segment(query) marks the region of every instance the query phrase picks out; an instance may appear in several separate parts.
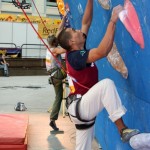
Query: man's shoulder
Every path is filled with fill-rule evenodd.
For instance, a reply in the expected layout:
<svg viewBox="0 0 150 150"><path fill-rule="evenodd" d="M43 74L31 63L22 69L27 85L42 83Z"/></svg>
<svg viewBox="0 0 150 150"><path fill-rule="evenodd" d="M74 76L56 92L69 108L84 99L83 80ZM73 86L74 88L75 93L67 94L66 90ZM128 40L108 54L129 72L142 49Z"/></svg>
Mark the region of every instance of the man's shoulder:
<svg viewBox="0 0 150 150"><path fill-rule="evenodd" d="M86 50L77 50L69 52L69 56L68 54L67 59L70 65L76 70L80 70L86 67L86 62L88 55L88 51Z"/></svg>
<svg viewBox="0 0 150 150"><path fill-rule="evenodd" d="M74 50L67 53L67 58L70 59L74 58L75 59L79 59L85 57L87 57L88 53L88 51L83 49L84 50Z"/></svg>

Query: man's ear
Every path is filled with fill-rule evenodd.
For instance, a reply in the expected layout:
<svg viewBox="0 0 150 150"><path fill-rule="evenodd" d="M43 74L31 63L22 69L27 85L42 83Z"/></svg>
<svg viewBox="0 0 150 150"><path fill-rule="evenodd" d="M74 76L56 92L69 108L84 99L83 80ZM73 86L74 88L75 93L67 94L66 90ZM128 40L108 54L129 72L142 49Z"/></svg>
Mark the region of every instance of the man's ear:
<svg viewBox="0 0 150 150"><path fill-rule="evenodd" d="M74 43L73 42L72 40L69 40L68 44L69 42L69 46L70 46Z"/></svg>

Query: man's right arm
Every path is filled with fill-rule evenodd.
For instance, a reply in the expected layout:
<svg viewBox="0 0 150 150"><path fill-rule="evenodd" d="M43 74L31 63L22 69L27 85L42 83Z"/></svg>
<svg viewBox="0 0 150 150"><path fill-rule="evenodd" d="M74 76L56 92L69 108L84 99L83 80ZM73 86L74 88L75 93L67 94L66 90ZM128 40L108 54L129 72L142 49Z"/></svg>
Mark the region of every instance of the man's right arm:
<svg viewBox="0 0 150 150"><path fill-rule="evenodd" d="M87 58L87 63L95 62L97 60L107 56L111 49L113 44L114 39L115 29L116 23L118 19L118 16L119 12L123 10L123 7L120 5L119 5L115 7L114 8L112 12L112 15L108 25L107 28L106 32L102 40L98 46L97 48L94 48L89 51L88 60Z"/></svg>
<svg viewBox="0 0 150 150"><path fill-rule="evenodd" d="M60 47L55 47L57 48L54 48L52 52L54 55L54 56L58 56L56 55L61 54L66 53L66 50Z"/></svg>

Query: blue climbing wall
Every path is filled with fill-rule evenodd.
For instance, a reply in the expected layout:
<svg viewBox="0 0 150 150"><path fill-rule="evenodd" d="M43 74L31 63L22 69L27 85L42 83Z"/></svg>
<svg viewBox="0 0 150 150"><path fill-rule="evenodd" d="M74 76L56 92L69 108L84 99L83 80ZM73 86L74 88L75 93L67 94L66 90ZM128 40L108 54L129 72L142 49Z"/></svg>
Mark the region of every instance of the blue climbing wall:
<svg viewBox="0 0 150 150"><path fill-rule="evenodd" d="M123 118L125 122L129 127L134 128L138 128L142 132L150 132L150 21L149 0L131 0L131 1L137 12L141 26L144 38L145 44L145 48L141 49L138 44L134 41L123 25L120 21L117 22L115 36L115 42L117 46L118 50L124 61L128 69L129 74L127 79L124 79L120 73L114 70L106 58L100 60L96 63L98 67L99 71L99 79L110 78L115 82L116 86L123 103L128 110L126 114ZM125 144L121 142L120 137L116 128L114 124L109 120L107 112L104 109L98 116L96 121L95 130L95 135L98 141L101 145L104 150L130 150L132 149L129 144ZM104 34L106 30L107 25L109 21L112 9L108 10L103 9L99 3L98 0L94 0L94 12L92 25L89 32L87 44L87 48L97 47ZM80 30L82 18L86 4L86 0L65 0L65 4L68 3L70 8L69 18L71 26ZM110 0L111 8L119 4L124 4L124 0Z"/></svg>

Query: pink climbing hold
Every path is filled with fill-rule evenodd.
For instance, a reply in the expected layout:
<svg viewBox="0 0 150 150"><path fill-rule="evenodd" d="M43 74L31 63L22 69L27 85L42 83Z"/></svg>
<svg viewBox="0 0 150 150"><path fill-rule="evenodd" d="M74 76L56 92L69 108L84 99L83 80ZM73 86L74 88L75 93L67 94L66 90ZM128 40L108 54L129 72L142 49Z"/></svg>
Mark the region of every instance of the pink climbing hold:
<svg viewBox="0 0 150 150"><path fill-rule="evenodd" d="M144 40L140 24L136 11L134 7L130 1L131 0L125 0L124 6L124 10L123 10L119 13L119 17L121 21L127 30L131 35L135 41L139 44L142 49L144 48Z"/></svg>

